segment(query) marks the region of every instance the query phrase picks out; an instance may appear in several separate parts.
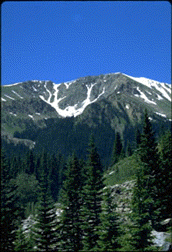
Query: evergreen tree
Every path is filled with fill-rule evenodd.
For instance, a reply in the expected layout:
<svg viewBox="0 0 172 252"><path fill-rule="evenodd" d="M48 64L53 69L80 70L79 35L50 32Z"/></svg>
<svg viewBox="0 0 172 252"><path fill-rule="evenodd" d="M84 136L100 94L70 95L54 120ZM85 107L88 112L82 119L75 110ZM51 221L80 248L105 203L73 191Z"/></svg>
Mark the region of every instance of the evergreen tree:
<svg viewBox="0 0 172 252"><path fill-rule="evenodd" d="M34 238L36 245L36 251L52 251L56 245L57 239L56 240L57 233L56 228L57 230L57 218L56 216L54 203L51 197L50 189L48 180L47 157L46 153L44 152L42 156L41 165L42 173L40 181L40 185L39 200L38 212L35 218L35 220L36 224L34 226L32 230L34 233Z"/></svg>
<svg viewBox="0 0 172 252"><path fill-rule="evenodd" d="M136 181L133 189L133 193L131 205L132 213L130 214L130 218L131 222L128 223L127 229L131 236L124 234L124 239L127 239L128 245L122 242L125 248L129 248L133 251L145 251L156 250L156 248L152 246L152 238L151 234L152 228L156 224L156 220L158 216L158 206L159 204L157 196L158 196L158 180L160 172L159 167L159 159L157 151L157 146L155 141L154 134L150 121L149 121L147 112L145 112L144 124L143 128L143 132L141 136L140 143L136 152L138 164L138 167L136 173Z"/></svg>
<svg viewBox="0 0 172 252"><path fill-rule="evenodd" d="M151 232L152 230L152 226L150 220L149 209L149 205L150 205L148 192L146 189L144 174L144 170L138 164L138 168L136 174L136 179L135 184L133 190L132 198L130 208L131 208L131 212L126 215L127 219L125 222L120 224L120 235L119 242L121 247L119 251L157 251L157 250L155 246L153 246L152 238L153 239Z"/></svg>
<svg viewBox="0 0 172 252"><path fill-rule="evenodd" d="M144 177L144 171L141 167L137 172L136 179L136 183L134 187L133 194L132 203L131 207L132 211L131 217L132 225L130 225L130 232L132 237L129 241L130 244L134 251L147 251L154 250L153 246L151 233L152 229L152 227L150 221L150 203L152 203L152 201L149 197L149 190L147 190L147 182L148 176Z"/></svg>
<svg viewBox="0 0 172 252"><path fill-rule="evenodd" d="M22 226L20 226L16 233L16 239L14 245L15 243L15 249L13 250L18 251L20 252L21 251L25 252L28 251L28 246L25 235L23 231Z"/></svg>
<svg viewBox="0 0 172 252"><path fill-rule="evenodd" d="M83 225L82 223L83 233L83 250L86 251L92 251L96 248L98 237L98 226L100 223L101 204L102 198L102 190L104 186L103 183L103 178L102 174L103 170L101 165L100 158L95 146L93 137L92 135L89 146L90 147L89 152L88 160L86 168L86 177L85 184L83 188L83 200L82 213L82 217Z"/></svg>
<svg viewBox="0 0 172 252"><path fill-rule="evenodd" d="M139 146L141 142L141 133L139 129L137 129L135 138L136 140L136 148L139 148Z"/></svg>
<svg viewBox="0 0 172 252"><path fill-rule="evenodd" d="M118 229L118 217L115 211L116 206L114 204L112 201L112 199L111 192L109 188L106 188L104 192L103 199L102 208L102 212L100 215L100 216L101 221L98 233L99 234L98 245L97 251L100 251L105 252L103 251L110 252L110 251L113 252L115 251L119 248L118 239L119 234Z"/></svg>
<svg viewBox="0 0 172 252"><path fill-rule="evenodd" d="M14 157L11 157L9 163L10 161L10 173L9 173L11 177L11 178L15 178L19 172L20 170L20 165L18 161L16 156L12 156Z"/></svg>
<svg viewBox="0 0 172 252"><path fill-rule="evenodd" d="M14 251L14 245L15 235L16 227L17 229L18 210L15 203L17 199L16 196L16 187L12 182L9 173L10 168L8 164L5 156L3 152L1 154L1 228L0 226L1 234L1 250L4 251Z"/></svg>
<svg viewBox="0 0 172 252"><path fill-rule="evenodd" d="M36 177L37 180L39 180L41 172L40 167L41 166L40 163L41 162L40 159L41 159L40 155L37 154L35 157L35 166L34 173Z"/></svg>
<svg viewBox="0 0 172 252"><path fill-rule="evenodd" d="M49 172L50 185L52 197L53 197L54 201L57 201L58 199L60 189L62 185L63 177L63 170L64 162L63 158L61 154L58 154L57 156L53 154L50 158L50 162L49 167L50 171Z"/></svg>
<svg viewBox="0 0 172 252"><path fill-rule="evenodd" d="M31 149L26 155L25 166L25 172L29 174L33 174L34 172L35 166L33 152Z"/></svg>
<svg viewBox="0 0 172 252"><path fill-rule="evenodd" d="M24 223L22 223L18 229L16 233L16 239L14 245L15 243L15 251L24 252L30 252L28 251L32 252L35 251L35 243L33 237L32 226L28 226L28 227L24 229ZM33 223L32 224L33 226Z"/></svg>
<svg viewBox="0 0 172 252"><path fill-rule="evenodd" d="M63 211L60 219L61 221L61 226L60 230L61 236L59 247L60 247L60 251L74 251L76 252L81 250L82 246L81 239L82 235L81 226L81 218L80 213L82 201L81 200L81 184L82 186L81 168L79 162L75 154L73 154L71 158L69 160L67 165L67 169L65 173L66 179L64 180L62 189L61 194L61 199L62 207Z"/></svg>
<svg viewBox="0 0 172 252"><path fill-rule="evenodd" d="M158 196L158 186L160 175L159 161L159 157L157 149L157 145L155 141L154 134L153 129L152 131L152 126L148 117L147 110L145 113L144 125L143 128L143 132L141 136L141 142L139 146L138 153L138 164L139 162L141 168L140 173L141 171L140 177L143 181L143 182L142 186L145 193L145 197L144 197L147 203L146 208L149 215L149 218L154 226L156 224L158 216L158 207L159 203Z"/></svg>
<svg viewBox="0 0 172 252"><path fill-rule="evenodd" d="M138 164L138 168L136 174L136 182L134 186L132 199L131 206L132 212L130 216L131 218L131 222L128 226L128 229L131 235L129 239L128 238L129 247L136 251L142 251L155 250L155 247L152 246L152 238L151 234L152 228L152 224L154 225L157 217L157 213L158 203L157 198L158 186L157 179L159 176L159 163L158 159L157 146L155 142L154 133L150 122L148 118L147 111L145 115L143 130L143 134L141 136L141 140L137 152Z"/></svg>
<svg viewBox="0 0 172 252"><path fill-rule="evenodd" d="M118 162L121 157L124 156L124 152L122 143L121 138L119 133L117 132L115 135L115 140L112 153L112 165Z"/></svg>
<svg viewBox="0 0 172 252"><path fill-rule="evenodd" d="M172 168L171 170L172 164L172 135L170 131L167 131L162 137L160 141L160 165L161 171L160 169L159 184L159 191L158 196L160 201L161 207L161 218L172 218L172 210L171 212L172 206Z"/></svg>

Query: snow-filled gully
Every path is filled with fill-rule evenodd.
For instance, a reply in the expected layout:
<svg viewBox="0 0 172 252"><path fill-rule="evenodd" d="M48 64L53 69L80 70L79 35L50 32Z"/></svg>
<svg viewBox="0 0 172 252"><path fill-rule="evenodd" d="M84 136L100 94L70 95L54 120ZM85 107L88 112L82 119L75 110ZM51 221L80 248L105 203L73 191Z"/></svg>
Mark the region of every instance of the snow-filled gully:
<svg viewBox="0 0 172 252"><path fill-rule="evenodd" d="M53 95L48 89L45 85L45 88L49 94L49 96L47 100L43 97L45 96L39 95L39 96L41 99L53 107L57 112L60 116L65 117L70 117L74 116L75 117L83 113L83 112L88 105L93 103L97 101L101 95L103 95L105 92L105 86L102 91L98 96L98 97L91 101L91 93L92 89L96 83L95 84L91 84L91 86L86 85L87 91L87 96L85 100L81 102L81 107L78 107L78 103L72 106L68 106L64 109L61 109L59 106L59 102L66 98L66 96L59 98L57 98L58 96L59 89L57 88L61 85L59 84L54 84L54 89L55 91ZM54 96L54 100L51 102L50 103L52 96ZM66 88L68 88L67 86Z"/></svg>

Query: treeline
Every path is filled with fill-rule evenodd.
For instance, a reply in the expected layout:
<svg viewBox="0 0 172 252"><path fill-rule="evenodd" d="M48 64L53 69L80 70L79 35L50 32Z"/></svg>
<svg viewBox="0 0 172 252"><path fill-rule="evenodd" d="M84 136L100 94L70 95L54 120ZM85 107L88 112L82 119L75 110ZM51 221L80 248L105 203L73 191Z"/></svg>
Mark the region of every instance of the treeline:
<svg viewBox="0 0 172 252"><path fill-rule="evenodd" d="M111 189L104 182L104 171L95 145L94 136L90 138L87 161L79 160L74 152L66 163L61 154L49 156L44 150L42 154L34 155L31 150L24 159L14 157L10 162L3 154L1 160L1 249L5 251L122 251L145 251L156 250L155 246L153 246L151 233L152 229L161 229L160 221L166 218L171 218L172 201L171 197L172 185L171 163L172 159L171 155L171 133L169 132L162 136L157 145L150 122L146 113L142 134L137 134L137 149L135 152L138 162L138 168L136 169L135 182L131 204L131 212L127 214L127 221L123 222L116 210L117 205L111 196ZM112 159L112 164L118 162L124 155L123 148L120 137L116 135L116 139L114 145ZM29 224L22 220L28 216Z"/></svg>

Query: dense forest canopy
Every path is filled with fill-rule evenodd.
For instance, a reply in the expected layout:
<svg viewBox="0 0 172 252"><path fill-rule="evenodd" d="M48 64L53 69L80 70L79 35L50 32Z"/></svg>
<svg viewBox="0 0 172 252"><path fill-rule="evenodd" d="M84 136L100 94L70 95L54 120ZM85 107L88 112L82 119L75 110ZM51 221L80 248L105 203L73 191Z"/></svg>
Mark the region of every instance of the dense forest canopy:
<svg viewBox="0 0 172 252"><path fill-rule="evenodd" d="M8 155L2 150L1 157L1 232L1 248L5 251L117 251L140 251L155 250L151 236L151 230L162 230L161 221L171 217L171 195L172 187L171 160L171 147L172 139L170 131L164 132L155 138L155 133L146 112L142 129L138 129L133 140L132 146L126 141L125 146L118 131L110 149L110 166L103 167L102 160L96 145L96 136L91 135L87 149L87 154L83 160L80 153L73 152L67 157L60 152L50 154L46 149L39 153L32 150L18 155ZM132 177L135 181L130 206L131 211L127 215L127 222L123 222L116 210L117 204L111 196L111 187L106 176L112 169L117 178L117 167L122 167L122 162L128 171L132 171ZM32 218L32 225L24 228L24 219ZM119 176L126 181L132 179L124 174ZM126 164L135 164L133 168Z"/></svg>

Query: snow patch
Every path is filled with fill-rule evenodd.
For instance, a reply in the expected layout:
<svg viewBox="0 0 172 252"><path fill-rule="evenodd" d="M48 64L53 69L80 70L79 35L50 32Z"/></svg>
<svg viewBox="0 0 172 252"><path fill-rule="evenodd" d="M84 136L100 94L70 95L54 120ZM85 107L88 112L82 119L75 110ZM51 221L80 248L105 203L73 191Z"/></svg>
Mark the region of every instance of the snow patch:
<svg viewBox="0 0 172 252"><path fill-rule="evenodd" d="M76 82L76 80L74 80L70 81L64 82L64 84L66 87L66 89L68 89L70 85Z"/></svg>
<svg viewBox="0 0 172 252"><path fill-rule="evenodd" d="M45 96L39 95L39 96L41 99L53 107L57 112L60 116L65 117L70 117L74 116L75 117L81 114L83 114L82 113L88 105L93 103L97 101L101 95L103 95L105 91L105 86L102 91L98 96L98 97L91 101L91 94L92 88L93 88L95 84L91 84L91 86L86 85L87 91L87 98L83 101L81 102L82 106L78 108L78 104L72 105L74 106L69 106L64 109L61 109L59 106L59 102L66 98L66 96L59 98L58 99L58 95L59 89L58 90L59 84L54 84L54 91L55 89L54 97L55 97L53 101L51 102L50 102L52 95L48 89L45 89L49 92L49 96L47 100L43 97Z"/></svg>
<svg viewBox="0 0 172 252"><path fill-rule="evenodd" d="M6 103L6 100L5 99L1 97L1 101L5 101Z"/></svg>
<svg viewBox="0 0 172 252"><path fill-rule="evenodd" d="M22 83L20 82L18 83L11 84L5 85L3 86L5 87L14 86Z"/></svg>
<svg viewBox="0 0 172 252"><path fill-rule="evenodd" d="M23 97L18 94L18 93L13 90L11 91L20 98L23 99Z"/></svg>
<svg viewBox="0 0 172 252"><path fill-rule="evenodd" d="M158 99L158 100L162 100L164 98L158 94L157 93Z"/></svg>
<svg viewBox="0 0 172 252"><path fill-rule="evenodd" d="M35 114L39 115L41 114L37 112Z"/></svg>
<svg viewBox="0 0 172 252"><path fill-rule="evenodd" d="M171 92L171 89L170 84L158 82L158 81L153 80L143 77L134 77L124 74L125 75L134 80L150 88L154 88L160 92L162 96L166 98L167 100L171 101L171 95L170 97Z"/></svg>
<svg viewBox="0 0 172 252"><path fill-rule="evenodd" d="M110 175L114 173L116 171L112 171L108 174Z"/></svg>
<svg viewBox="0 0 172 252"><path fill-rule="evenodd" d="M156 114L162 117L166 117L164 118L168 117L164 114L157 112L155 112Z"/></svg>
<svg viewBox="0 0 172 252"><path fill-rule="evenodd" d="M35 91L39 91L34 87L33 85L33 90Z"/></svg>
<svg viewBox="0 0 172 252"><path fill-rule="evenodd" d="M129 104L126 104L126 109L129 109Z"/></svg>
<svg viewBox="0 0 172 252"><path fill-rule="evenodd" d="M15 100L15 99L5 94L3 95L10 99Z"/></svg>
<svg viewBox="0 0 172 252"><path fill-rule="evenodd" d="M159 247L163 246L166 241L164 240L168 237L166 236L170 236L171 235L164 232L158 232L154 230L153 230L151 234L152 234L153 237L154 235L153 243L157 245Z"/></svg>
<svg viewBox="0 0 172 252"><path fill-rule="evenodd" d="M16 116L18 115L13 113L14 112L9 112L9 114Z"/></svg>
<svg viewBox="0 0 172 252"><path fill-rule="evenodd" d="M31 118L34 119L33 115L27 115Z"/></svg>
<svg viewBox="0 0 172 252"><path fill-rule="evenodd" d="M141 95L135 94L136 97L140 97L145 100L145 102L152 104L158 105L156 103L148 99L146 95L138 88L140 87L137 87L137 89L140 94Z"/></svg>

